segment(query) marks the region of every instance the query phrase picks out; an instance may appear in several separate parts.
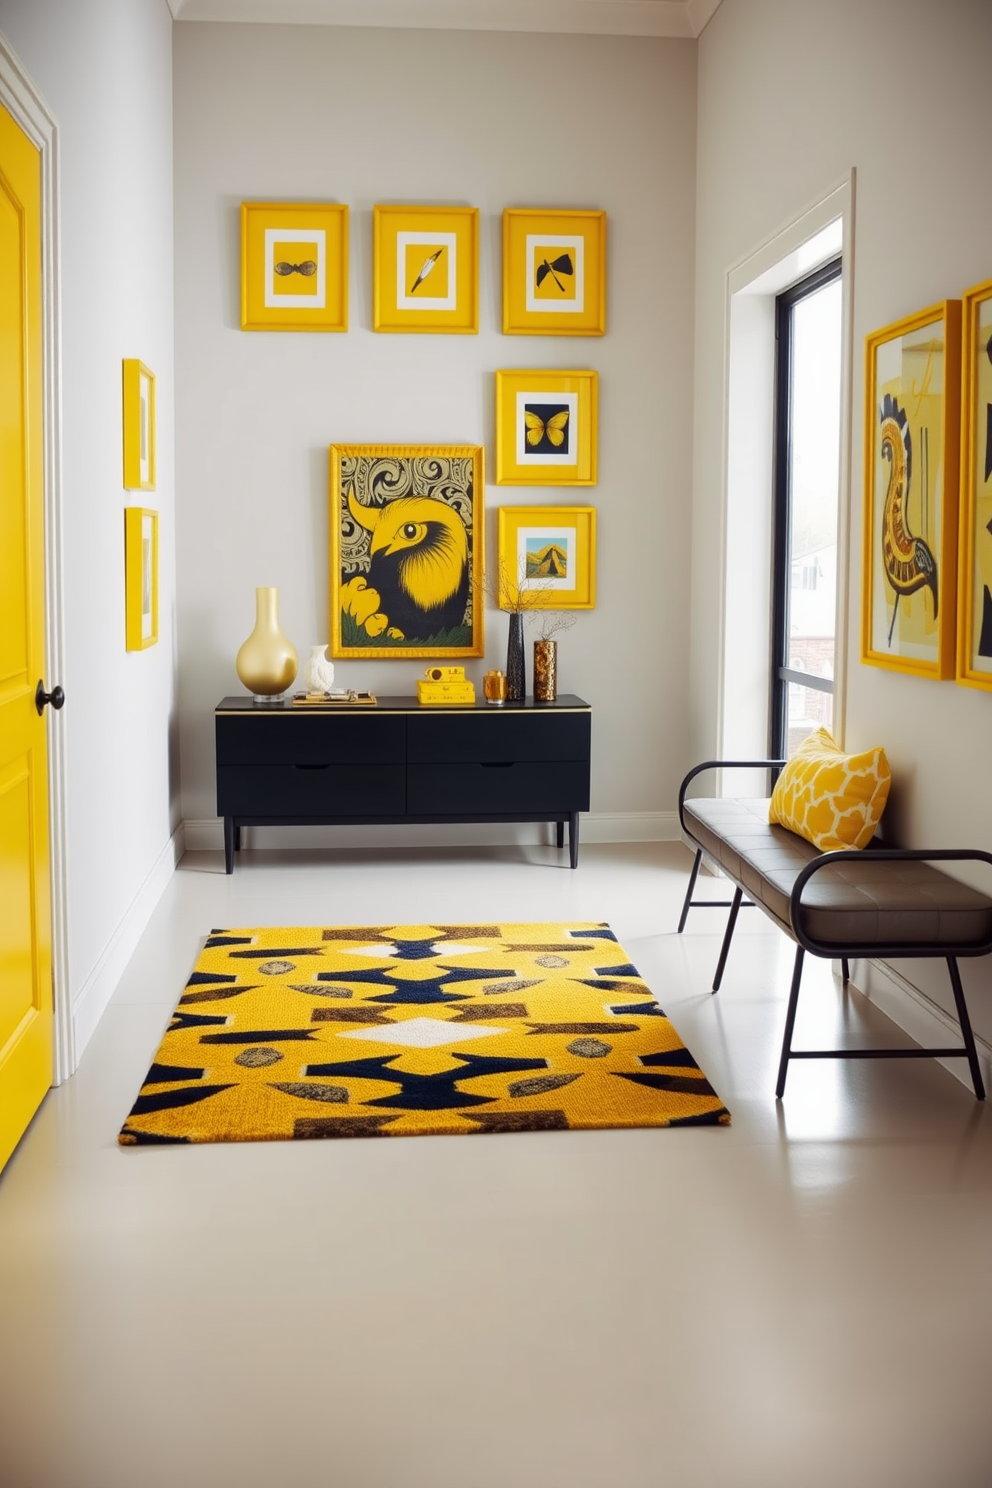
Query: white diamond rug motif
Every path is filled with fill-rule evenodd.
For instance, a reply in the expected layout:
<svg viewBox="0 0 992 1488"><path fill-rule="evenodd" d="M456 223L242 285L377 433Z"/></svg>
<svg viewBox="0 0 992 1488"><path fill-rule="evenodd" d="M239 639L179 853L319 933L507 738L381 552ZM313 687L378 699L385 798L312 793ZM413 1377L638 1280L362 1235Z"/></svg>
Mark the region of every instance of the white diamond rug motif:
<svg viewBox="0 0 992 1488"><path fill-rule="evenodd" d="M448 1044L459 1044L471 1039L506 1034L509 1030L499 1027L465 1023L460 1024L424 1017L404 1021L388 1027L381 1025L340 1034L338 1037L371 1041L386 1045L400 1045L423 1048L439 1047Z"/></svg>

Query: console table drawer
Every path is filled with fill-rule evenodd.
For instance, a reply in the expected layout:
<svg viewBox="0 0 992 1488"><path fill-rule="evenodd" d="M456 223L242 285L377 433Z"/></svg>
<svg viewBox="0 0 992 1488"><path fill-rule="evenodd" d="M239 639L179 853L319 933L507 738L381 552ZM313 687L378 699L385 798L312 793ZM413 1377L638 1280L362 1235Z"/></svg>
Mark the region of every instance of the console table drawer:
<svg viewBox="0 0 992 1488"><path fill-rule="evenodd" d="M374 764L402 764L405 759L406 743L406 719L400 715L348 714L290 715L273 713L268 715L227 716L220 714L216 717L217 765Z"/></svg>
<svg viewBox="0 0 992 1488"><path fill-rule="evenodd" d="M217 793L218 813L223 816L320 816L351 817L364 821L380 816L403 816L406 810L406 779L404 765L352 765L344 769L325 765L314 767L287 765L219 765L217 772Z"/></svg>
<svg viewBox="0 0 992 1488"><path fill-rule="evenodd" d="M543 713L535 709L526 713L503 712L493 709L484 714L413 715L408 720L407 758L413 763L589 760L591 737L590 712Z"/></svg>
<svg viewBox="0 0 992 1488"><path fill-rule="evenodd" d="M531 762L516 760L496 763L477 762L409 764L407 774L407 810L410 815L457 815L477 813L484 815L519 812L528 814L546 812L551 815L589 809L589 767L586 761Z"/></svg>

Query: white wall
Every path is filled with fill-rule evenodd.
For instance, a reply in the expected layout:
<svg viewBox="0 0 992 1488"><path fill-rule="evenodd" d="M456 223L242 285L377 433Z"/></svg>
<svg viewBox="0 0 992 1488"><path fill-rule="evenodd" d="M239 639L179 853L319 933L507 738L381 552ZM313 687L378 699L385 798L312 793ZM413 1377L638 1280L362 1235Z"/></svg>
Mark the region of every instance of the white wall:
<svg viewBox="0 0 992 1488"><path fill-rule="evenodd" d="M723 447L713 417L712 390L723 386L726 279L728 271L856 166L851 542L846 744L854 749L883 742L893 769L893 793L885 825L901 845L992 847L992 794L987 785L992 696L962 687L912 678L860 664L863 339L870 332L992 275L992 195L987 188L990 135L987 78L992 49L992 9L985 0L832 0L829 5L782 0L725 0L699 41L699 74L693 588L693 755L706 758L717 736L713 685L719 642L713 585L717 582ZM971 997L976 1028L992 1037L992 1000ZM913 972L943 1005L949 1005L943 977ZM969 986L988 984L988 969L971 965Z"/></svg>
<svg viewBox="0 0 992 1488"><path fill-rule="evenodd" d="M65 671L66 705L58 726L66 729L69 961L78 1053L102 1010L172 860L169 843L178 821L174 710L175 672L171 15L161 0L0 0L0 28L48 103L59 128L61 165L62 367ZM130 503L160 510L160 643L145 652L125 653L123 510ZM155 371L158 408L158 490L126 496L122 488L121 359L138 356Z"/></svg>
<svg viewBox="0 0 992 1488"><path fill-rule="evenodd" d="M685 761L691 444L695 86L695 43L649 39L178 23L175 30L178 574L184 818L215 816L212 710L223 694L240 691L233 657L254 623L254 586L279 585L282 625L303 657L328 635L327 445L332 442L484 442L486 449L487 552L494 555L496 506L550 501L593 503L599 510L598 607L559 640L559 686L594 704L593 812L671 813ZM239 203L279 198L339 200L351 204L351 330L346 334L243 333L239 328ZM372 333L372 205L403 201L469 204L481 209L481 332L477 337ZM501 333L501 211L511 205L601 207L609 213L608 334L603 338L504 337ZM596 368L600 375L599 485L593 489L495 487L493 439L494 370L514 366ZM420 662L338 663L340 683L411 693ZM494 609L487 614L487 658L467 665L475 679L505 657L506 618Z"/></svg>

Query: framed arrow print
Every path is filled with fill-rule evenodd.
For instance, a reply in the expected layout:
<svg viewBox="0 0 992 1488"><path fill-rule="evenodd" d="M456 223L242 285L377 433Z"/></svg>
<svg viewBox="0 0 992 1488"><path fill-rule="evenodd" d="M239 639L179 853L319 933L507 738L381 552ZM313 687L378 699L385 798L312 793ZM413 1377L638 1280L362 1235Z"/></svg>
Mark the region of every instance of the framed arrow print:
<svg viewBox="0 0 992 1488"><path fill-rule="evenodd" d="M384 332L410 332L474 334L478 332L478 210L474 208L424 207L377 205L374 209L374 330Z"/></svg>

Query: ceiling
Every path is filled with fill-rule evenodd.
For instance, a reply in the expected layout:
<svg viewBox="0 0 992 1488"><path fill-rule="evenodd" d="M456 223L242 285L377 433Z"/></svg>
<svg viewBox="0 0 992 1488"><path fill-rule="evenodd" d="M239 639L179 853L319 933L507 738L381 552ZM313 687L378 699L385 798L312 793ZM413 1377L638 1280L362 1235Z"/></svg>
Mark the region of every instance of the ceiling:
<svg viewBox="0 0 992 1488"><path fill-rule="evenodd" d="M216 21L562 33L697 38L722 0L166 0L178 21Z"/></svg>

